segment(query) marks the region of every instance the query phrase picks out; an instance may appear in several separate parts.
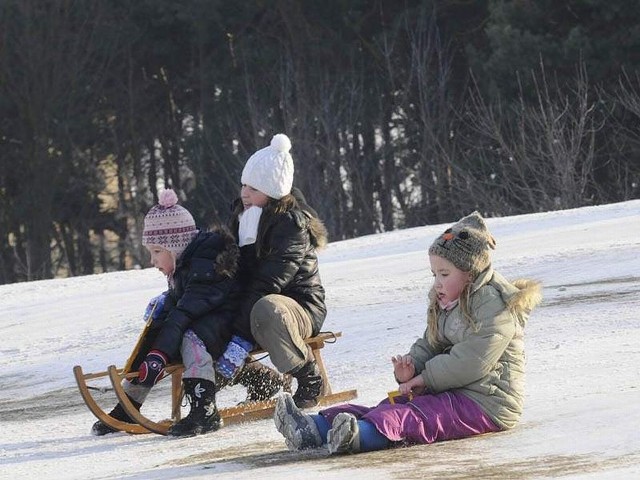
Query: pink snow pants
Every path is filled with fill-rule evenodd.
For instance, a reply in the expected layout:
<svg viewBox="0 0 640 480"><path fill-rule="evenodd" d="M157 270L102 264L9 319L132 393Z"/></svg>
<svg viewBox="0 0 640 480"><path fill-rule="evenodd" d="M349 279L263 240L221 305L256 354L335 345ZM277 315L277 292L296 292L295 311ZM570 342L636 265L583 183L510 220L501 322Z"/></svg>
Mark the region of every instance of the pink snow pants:
<svg viewBox="0 0 640 480"><path fill-rule="evenodd" d="M396 397L394 405L385 399L374 407L346 404L329 408L318 412L331 424L337 414L343 412L351 413L357 418L372 423L381 434L391 441L396 442L400 441L411 444L427 444L439 441L458 439L480 434L499 431L500 430L475 402L460 392L450 391L438 394L415 396L411 401L405 396Z"/></svg>

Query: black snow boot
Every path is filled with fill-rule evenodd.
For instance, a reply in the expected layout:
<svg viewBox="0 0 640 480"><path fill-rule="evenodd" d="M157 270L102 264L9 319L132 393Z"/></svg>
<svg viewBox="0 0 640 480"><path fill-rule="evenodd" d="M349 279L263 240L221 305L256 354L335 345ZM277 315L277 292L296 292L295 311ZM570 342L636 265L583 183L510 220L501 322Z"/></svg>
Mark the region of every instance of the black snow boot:
<svg viewBox="0 0 640 480"><path fill-rule="evenodd" d="M215 383L209 380L196 378L187 378L183 380L184 390L190 404L190 411L187 416L169 428L168 435L175 436L193 436L218 430L222 425L222 421L217 408L215 400Z"/></svg>
<svg viewBox="0 0 640 480"><path fill-rule="evenodd" d="M277 371L257 361L246 363L236 378L236 382L247 388L247 396L243 404L268 400L273 396L282 388L289 384L284 380L284 376Z"/></svg>
<svg viewBox="0 0 640 480"><path fill-rule="evenodd" d="M298 386L293 398L295 403L298 408L310 408L316 406L323 391L323 381L316 362L312 360L304 365L296 371L292 372L292 376L296 378Z"/></svg>
<svg viewBox="0 0 640 480"><path fill-rule="evenodd" d="M117 420L128 423L136 423L129 416L125 411L121 404L119 402L112 410L109 414L111 417ZM111 433L118 432L105 424L101 421L97 421L92 425L91 433L96 436L102 436ZM129 399L136 409L140 411L141 404L135 401L129 397Z"/></svg>

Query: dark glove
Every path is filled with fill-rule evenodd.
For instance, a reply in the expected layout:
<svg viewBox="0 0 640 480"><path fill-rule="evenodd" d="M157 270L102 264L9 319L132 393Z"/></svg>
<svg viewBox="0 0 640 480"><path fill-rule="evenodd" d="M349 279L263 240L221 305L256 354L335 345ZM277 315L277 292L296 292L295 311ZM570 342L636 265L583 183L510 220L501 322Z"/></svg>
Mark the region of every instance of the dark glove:
<svg viewBox="0 0 640 480"><path fill-rule="evenodd" d="M240 370L253 347L253 345L248 341L238 336L234 335L228 345L227 348L221 357L216 361L216 370L223 376L228 379L232 379Z"/></svg>
<svg viewBox="0 0 640 480"><path fill-rule="evenodd" d="M164 375L164 369L168 361L168 360L164 353L158 350L152 350L145 358L140 366L138 380L139 384L152 388Z"/></svg>
<svg viewBox="0 0 640 480"><path fill-rule="evenodd" d="M148 321L150 316L151 316L154 321L158 319L161 315L163 311L165 300L168 292L164 292L159 295L151 299L148 304L145 310L144 314L144 318L145 322Z"/></svg>

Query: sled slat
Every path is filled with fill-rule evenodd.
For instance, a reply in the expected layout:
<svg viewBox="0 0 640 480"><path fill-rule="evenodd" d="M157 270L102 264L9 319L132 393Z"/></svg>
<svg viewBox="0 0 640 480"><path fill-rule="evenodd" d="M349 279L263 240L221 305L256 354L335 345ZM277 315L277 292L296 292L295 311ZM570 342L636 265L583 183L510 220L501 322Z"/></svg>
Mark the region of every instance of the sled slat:
<svg viewBox="0 0 640 480"><path fill-rule="evenodd" d="M220 414L223 419L225 425L230 425L263 419L267 419L272 417L274 412L277 399L273 398L266 401L252 403L240 406L226 408L220 409ZM320 398L318 406L326 406L351 400L357 397L357 390L353 389L329 395L325 395Z"/></svg>

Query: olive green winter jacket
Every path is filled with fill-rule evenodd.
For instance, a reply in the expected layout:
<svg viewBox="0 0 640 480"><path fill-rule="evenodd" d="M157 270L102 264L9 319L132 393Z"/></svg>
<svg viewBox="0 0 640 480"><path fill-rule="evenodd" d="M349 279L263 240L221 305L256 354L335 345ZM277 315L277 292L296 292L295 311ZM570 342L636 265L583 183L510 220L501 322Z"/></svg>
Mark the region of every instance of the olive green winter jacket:
<svg viewBox="0 0 640 480"><path fill-rule="evenodd" d="M531 311L541 300L541 285L533 280L518 280L512 283L489 267L478 276L471 289L470 310L476 325L472 326L463 318L459 304L449 311L442 311L438 318L439 346L429 344L427 333L415 342L410 351L417 374L422 374L426 387L425 393L437 393L449 390L456 390L475 400L500 428L507 429L514 427L520 418L523 408L525 365L524 338L524 327Z"/></svg>

